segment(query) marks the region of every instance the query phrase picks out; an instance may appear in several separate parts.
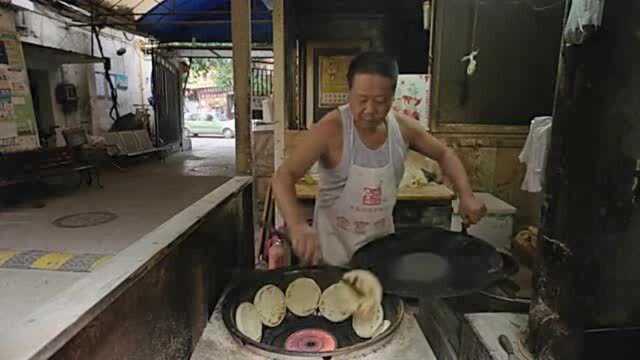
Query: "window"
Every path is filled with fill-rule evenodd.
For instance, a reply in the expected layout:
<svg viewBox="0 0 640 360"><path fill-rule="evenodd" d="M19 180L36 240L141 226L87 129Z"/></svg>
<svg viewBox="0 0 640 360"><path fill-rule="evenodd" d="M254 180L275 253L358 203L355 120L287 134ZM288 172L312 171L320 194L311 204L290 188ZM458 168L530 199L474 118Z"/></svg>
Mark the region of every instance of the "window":
<svg viewBox="0 0 640 360"><path fill-rule="evenodd" d="M562 1L557 5L539 8L533 7L530 1L498 1L464 0L456 1L436 0L433 73L432 122L440 131L460 125L509 126L527 126L532 117L552 113L555 82L562 30L563 12ZM477 65L472 75L467 75L468 61L460 61L474 51L477 51Z"/></svg>

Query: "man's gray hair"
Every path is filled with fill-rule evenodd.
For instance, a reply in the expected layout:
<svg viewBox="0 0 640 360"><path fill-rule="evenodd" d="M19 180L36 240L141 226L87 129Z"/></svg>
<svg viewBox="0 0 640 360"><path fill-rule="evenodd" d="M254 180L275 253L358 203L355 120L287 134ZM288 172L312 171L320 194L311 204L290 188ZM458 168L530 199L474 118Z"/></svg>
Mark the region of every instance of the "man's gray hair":
<svg viewBox="0 0 640 360"><path fill-rule="evenodd" d="M392 80L394 89L397 83L399 71L397 61L391 56L382 52L369 51L358 54L351 62L348 71L347 77L349 88L352 87L355 75L360 74L373 74L382 76Z"/></svg>

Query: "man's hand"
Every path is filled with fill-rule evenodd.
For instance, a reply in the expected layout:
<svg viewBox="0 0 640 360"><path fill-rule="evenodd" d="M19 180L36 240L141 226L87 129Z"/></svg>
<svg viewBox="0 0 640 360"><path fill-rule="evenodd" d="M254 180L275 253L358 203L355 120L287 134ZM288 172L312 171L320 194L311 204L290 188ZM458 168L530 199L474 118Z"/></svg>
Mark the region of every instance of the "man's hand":
<svg viewBox="0 0 640 360"><path fill-rule="evenodd" d="M294 253L298 256L303 265L316 265L319 261L320 257L318 237L317 232L312 227L305 223L292 226L290 229L290 236Z"/></svg>
<svg viewBox="0 0 640 360"><path fill-rule="evenodd" d="M487 213L487 209L484 203L476 198L471 194L460 198L459 207L459 212L463 219L464 219L470 224L475 224L479 222Z"/></svg>

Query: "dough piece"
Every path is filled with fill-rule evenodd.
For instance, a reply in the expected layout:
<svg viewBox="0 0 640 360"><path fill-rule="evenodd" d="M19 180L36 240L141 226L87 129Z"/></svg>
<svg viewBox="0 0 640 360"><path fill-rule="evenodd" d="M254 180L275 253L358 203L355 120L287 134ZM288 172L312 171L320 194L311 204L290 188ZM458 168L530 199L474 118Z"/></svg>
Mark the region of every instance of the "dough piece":
<svg viewBox="0 0 640 360"><path fill-rule="evenodd" d="M374 311L361 311L361 309L357 311L353 314L352 325L355 332L359 337L364 338L371 338L381 326L383 323L384 318L384 314L382 304L378 303Z"/></svg>
<svg viewBox="0 0 640 360"><path fill-rule="evenodd" d="M343 280L351 284L361 296L360 305L363 311L366 311L370 312L376 309L374 308L382 302L383 292L382 286L379 280L372 272L365 270L353 270L343 274Z"/></svg>
<svg viewBox="0 0 640 360"><path fill-rule="evenodd" d="M384 320L378 329L373 333L372 338L376 338L377 337L383 333L390 327L391 323L389 320Z"/></svg>
<svg viewBox="0 0 640 360"><path fill-rule="evenodd" d="M299 278L290 283L286 291L285 299L287 308L295 315L303 317L311 315L316 311L320 297L322 293L321 289L313 279L302 277L304 278Z"/></svg>
<svg viewBox="0 0 640 360"><path fill-rule="evenodd" d="M351 287L341 282L338 282L325 289L320 298L319 305L320 312L324 317L333 322L340 322L345 320L353 314L360 304L359 297Z"/></svg>
<svg viewBox="0 0 640 360"><path fill-rule="evenodd" d="M261 318L263 324L270 327L278 326L283 320L286 314L285 295L276 285L265 285L257 292L254 300L254 304Z"/></svg>
<svg viewBox="0 0 640 360"><path fill-rule="evenodd" d="M244 302L237 307L235 316L236 326L241 333L253 340L257 342L261 342L262 332L262 322L259 314L254 305L248 302Z"/></svg>

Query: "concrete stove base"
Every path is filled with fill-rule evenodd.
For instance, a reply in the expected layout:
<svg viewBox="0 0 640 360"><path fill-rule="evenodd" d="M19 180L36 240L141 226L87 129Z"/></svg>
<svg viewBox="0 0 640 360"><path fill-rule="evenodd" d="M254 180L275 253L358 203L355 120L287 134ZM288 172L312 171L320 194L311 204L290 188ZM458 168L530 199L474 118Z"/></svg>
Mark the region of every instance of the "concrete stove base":
<svg viewBox="0 0 640 360"><path fill-rule="evenodd" d="M414 316L406 313L401 324L389 340L379 345L374 345L368 349L342 356L333 357L332 360L343 360L357 358L363 360L393 359L414 360L437 360L430 345L421 330ZM274 356L267 357L257 354L234 339L225 326L222 318L221 305L222 301L219 301L192 355L191 360L249 360L284 359L313 359L308 357Z"/></svg>

